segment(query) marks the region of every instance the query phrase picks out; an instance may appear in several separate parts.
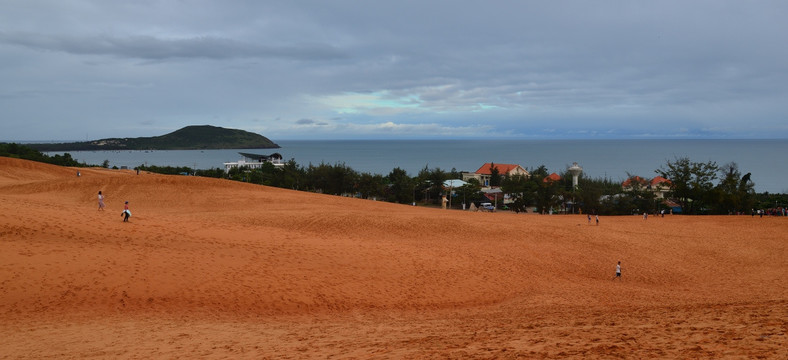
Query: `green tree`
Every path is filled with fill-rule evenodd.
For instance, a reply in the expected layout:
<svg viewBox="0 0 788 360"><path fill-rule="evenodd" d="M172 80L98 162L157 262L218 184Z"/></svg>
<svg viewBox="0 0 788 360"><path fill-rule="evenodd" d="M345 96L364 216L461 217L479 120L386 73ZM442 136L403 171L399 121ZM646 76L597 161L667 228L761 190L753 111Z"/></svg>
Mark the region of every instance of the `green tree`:
<svg viewBox="0 0 788 360"><path fill-rule="evenodd" d="M509 194L511 202L510 207L514 212L525 212L530 204L532 204L535 198L535 194L538 187L537 184L528 177L521 175L507 176L502 180L501 189L505 194Z"/></svg>
<svg viewBox="0 0 788 360"><path fill-rule="evenodd" d="M415 202L415 181L408 175L406 171L398 167L393 169L387 176L386 179L388 186L386 193L386 201L393 202L404 204Z"/></svg>
<svg viewBox="0 0 788 360"><path fill-rule="evenodd" d="M559 194L561 187L560 182L556 181L545 180L548 176L548 169L543 165L529 172L531 176L530 178L534 183L535 188L534 203L538 212L546 213L555 208L560 203Z"/></svg>
<svg viewBox="0 0 788 360"><path fill-rule="evenodd" d="M468 180L465 184L460 187L454 189L455 193L460 203L459 208L464 204L469 204L473 202L478 199L482 197L481 186L478 180L474 178ZM469 205L466 205L467 209Z"/></svg>
<svg viewBox="0 0 788 360"><path fill-rule="evenodd" d="M434 204L439 202L441 200L441 196L443 192L443 183L449 179L449 174L439 168L430 169L426 165L425 168L420 171L416 178L417 190L420 194L425 202Z"/></svg>
<svg viewBox="0 0 788 360"><path fill-rule="evenodd" d="M455 168L452 168L450 172L447 173L448 179L462 179L462 173Z"/></svg>
<svg viewBox="0 0 788 360"><path fill-rule="evenodd" d="M611 202L617 198L617 194L623 193L621 183L612 181L606 178L602 179L593 179L587 178L581 175L579 179L578 191L582 203L584 213L601 214L611 214L615 212L610 206ZM608 199L608 201L603 201L603 199Z"/></svg>
<svg viewBox="0 0 788 360"><path fill-rule="evenodd" d="M494 163L491 163L490 168L490 181L489 185L492 187L497 187L501 185L502 179L502 175L501 175L499 170L495 165Z"/></svg>
<svg viewBox="0 0 788 360"><path fill-rule="evenodd" d="M709 202L715 213L722 214L732 214L749 211L753 205L754 193L754 185L750 179L750 173L742 176L736 163L732 162L722 166L719 170L721 175L719 184L712 190Z"/></svg>
<svg viewBox="0 0 788 360"><path fill-rule="evenodd" d="M705 210L705 202L708 202L710 192L714 186L713 181L716 179L718 167L716 163L712 161L705 163L692 162L688 157L682 157L668 162L659 169L656 170L657 173L671 181L671 196L681 205L683 213L692 214L701 212Z"/></svg>
<svg viewBox="0 0 788 360"><path fill-rule="evenodd" d="M245 182L248 181L247 174L250 170L248 166L237 166L229 169L227 173L227 178L231 180L237 181L241 181ZM145 166L140 165L137 169L150 171L157 172L152 170Z"/></svg>
<svg viewBox="0 0 788 360"><path fill-rule="evenodd" d="M277 169L278 171L274 173L271 185L274 186L296 190L304 190L305 176L305 171L303 167L298 166L294 159L291 159L282 166Z"/></svg>
<svg viewBox="0 0 788 360"><path fill-rule="evenodd" d="M355 193L355 190L359 176L357 172L343 163L332 165L322 163L317 166L310 165L306 171L306 176L308 180L308 189L317 192L336 195L351 194Z"/></svg>
<svg viewBox="0 0 788 360"><path fill-rule="evenodd" d="M766 193L760 193L755 195L754 204L754 208L764 210L773 208L788 207L788 194L781 194L765 192Z"/></svg>
<svg viewBox="0 0 788 360"><path fill-rule="evenodd" d="M195 175L198 176L216 178L222 178L226 176L225 170L217 167L218 168L205 169L201 169L195 170Z"/></svg>
<svg viewBox="0 0 788 360"><path fill-rule="evenodd" d="M52 164L61 166L78 167L85 167L89 165L77 162L69 153L65 153L62 155L57 154L53 156L49 156L44 154L39 151L27 146L14 143L0 143L0 156L23 159L28 160Z"/></svg>
<svg viewBox="0 0 788 360"><path fill-rule="evenodd" d="M382 198L385 193L385 182L383 176L378 174L362 173L358 178L357 186L357 190L361 197L366 199L373 198Z"/></svg>

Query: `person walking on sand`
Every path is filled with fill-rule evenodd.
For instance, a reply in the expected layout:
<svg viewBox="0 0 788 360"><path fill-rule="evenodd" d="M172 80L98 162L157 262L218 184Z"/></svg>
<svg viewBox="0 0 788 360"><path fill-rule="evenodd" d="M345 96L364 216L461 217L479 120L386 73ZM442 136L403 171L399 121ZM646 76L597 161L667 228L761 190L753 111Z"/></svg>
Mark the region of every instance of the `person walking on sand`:
<svg viewBox="0 0 788 360"><path fill-rule="evenodd" d="M595 219L597 227L599 224L599 216L597 215L595 215Z"/></svg>
<svg viewBox="0 0 788 360"><path fill-rule="evenodd" d="M102 194L102 191L99 191L98 194L98 210L102 210L101 211L105 210L104 197Z"/></svg>
<svg viewBox="0 0 788 360"><path fill-rule="evenodd" d="M124 210L121 215L124 217L123 222L128 222L131 215L128 204L128 201L126 201L124 205Z"/></svg>
<svg viewBox="0 0 788 360"><path fill-rule="evenodd" d="M616 274L614 278L612 279L614 280L618 279L621 280L621 263L619 260L616 266Z"/></svg>
<svg viewBox="0 0 788 360"><path fill-rule="evenodd" d="M591 214L587 214L587 218L589 226L591 223Z"/></svg>

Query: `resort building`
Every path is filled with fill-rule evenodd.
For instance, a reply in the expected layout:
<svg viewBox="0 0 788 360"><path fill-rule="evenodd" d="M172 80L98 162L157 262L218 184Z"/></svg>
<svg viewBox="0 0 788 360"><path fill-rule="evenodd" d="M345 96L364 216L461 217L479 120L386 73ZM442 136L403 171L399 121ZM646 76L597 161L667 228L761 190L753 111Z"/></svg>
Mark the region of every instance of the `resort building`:
<svg viewBox="0 0 788 360"><path fill-rule="evenodd" d="M243 156L243 159L236 162L228 162L224 163L225 168L225 172L229 172L231 168L240 167L247 167L250 169L259 169L266 163L270 163L277 167L281 167L286 164L282 161L282 155L278 153L274 153L270 155L264 155L239 152L239 154Z"/></svg>
<svg viewBox="0 0 788 360"><path fill-rule="evenodd" d="M665 177L658 176L650 180L650 181L638 176L632 176L624 181L622 184L622 190L627 191L631 191L634 189L641 189L653 192L657 199L665 199L667 194L670 190L671 184L670 180L663 178Z"/></svg>
<svg viewBox="0 0 788 360"><path fill-rule="evenodd" d="M560 181L562 179L561 176L556 173L552 173L544 178L543 181L545 183L552 183Z"/></svg>
<svg viewBox="0 0 788 360"><path fill-rule="evenodd" d="M468 172L462 173L462 180L467 181L471 179L476 179L483 188L491 188L490 181L493 168L497 169L499 175L503 177L520 175L521 176L529 177L531 175L522 166L514 164L504 164L484 163L475 173Z"/></svg>

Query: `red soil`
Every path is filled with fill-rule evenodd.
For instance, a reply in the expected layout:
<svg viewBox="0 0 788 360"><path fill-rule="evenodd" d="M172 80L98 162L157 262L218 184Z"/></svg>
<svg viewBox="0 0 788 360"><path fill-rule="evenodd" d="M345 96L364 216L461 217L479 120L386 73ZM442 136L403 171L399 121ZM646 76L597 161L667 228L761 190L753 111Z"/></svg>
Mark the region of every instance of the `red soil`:
<svg viewBox="0 0 788 360"><path fill-rule="evenodd" d="M695 217L602 217L599 226L587 223L585 216L557 216L467 212L424 208L292 191L213 179L100 169L66 168L0 157L0 339L0 358L196 358L569 358L788 358L788 219L741 216ZM106 194L107 211L97 211L97 191ZM133 214L128 224L119 216L126 200ZM619 259L623 268L623 280L612 280Z"/></svg>

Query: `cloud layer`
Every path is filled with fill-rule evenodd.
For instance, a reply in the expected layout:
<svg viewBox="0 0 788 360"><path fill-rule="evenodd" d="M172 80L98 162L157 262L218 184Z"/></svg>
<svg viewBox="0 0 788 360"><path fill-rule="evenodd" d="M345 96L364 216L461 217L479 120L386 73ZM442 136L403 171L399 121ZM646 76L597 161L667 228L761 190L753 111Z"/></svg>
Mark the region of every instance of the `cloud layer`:
<svg viewBox="0 0 788 360"><path fill-rule="evenodd" d="M0 3L0 112L3 140L83 139L116 136L151 136L192 124L211 124L259 132L273 139L426 138L639 138L643 137L788 138L788 51L784 45L788 7L784 2L697 1L625 2L522 2L432 1L365 2L151 1L116 3L101 1L36 1Z"/></svg>

